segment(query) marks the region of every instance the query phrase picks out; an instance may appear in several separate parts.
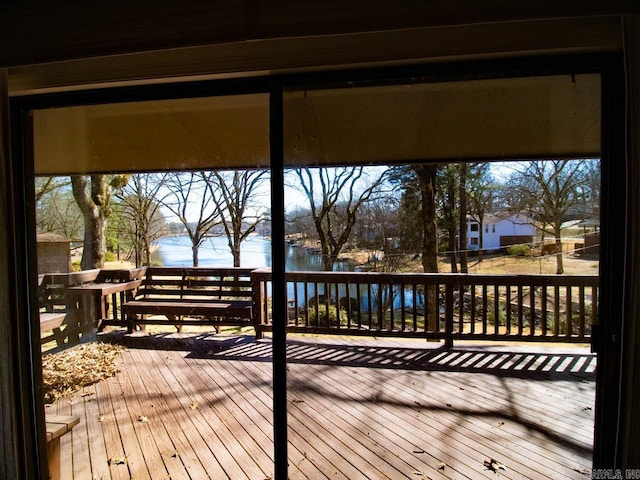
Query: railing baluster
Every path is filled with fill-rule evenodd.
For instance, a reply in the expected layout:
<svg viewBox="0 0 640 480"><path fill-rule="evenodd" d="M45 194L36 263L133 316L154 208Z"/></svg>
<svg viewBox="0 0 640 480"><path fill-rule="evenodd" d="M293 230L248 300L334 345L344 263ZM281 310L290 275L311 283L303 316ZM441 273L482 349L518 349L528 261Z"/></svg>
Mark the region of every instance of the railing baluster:
<svg viewBox="0 0 640 480"><path fill-rule="evenodd" d="M482 303L483 307L482 320L482 331L483 335L486 335L488 331L488 286L486 283L482 285Z"/></svg>
<svg viewBox="0 0 640 480"><path fill-rule="evenodd" d="M554 297L555 295L554 304L554 319L553 334L554 340L558 338L560 334L560 287L556 284L554 287Z"/></svg>
<svg viewBox="0 0 640 480"><path fill-rule="evenodd" d="M585 326L585 288L581 285L579 288L579 336L581 339L584 338Z"/></svg>
<svg viewBox="0 0 640 480"><path fill-rule="evenodd" d="M469 287L470 299L470 333L473 334L475 333L476 305L476 285L472 283Z"/></svg>
<svg viewBox="0 0 640 480"><path fill-rule="evenodd" d="M499 285L494 283L494 334L499 335L500 311Z"/></svg>
<svg viewBox="0 0 640 480"><path fill-rule="evenodd" d="M505 301L506 299L506 334L511 336L511 321L512 317L511 306L511 287L508 283L505 288L506 288L506 293L505 291L506 296Z"/></svg>
<svg viewBox="0 0 640 480"><path fill-rule="evenodd" d="M362 308L361 287L361 283L357 282L359 283L356 283L356 296L358 308L357 309L357 326L359 330L362 329Z"/></svg>
<svg viewBox="0 0 640 480"><path fill-rule="evenodd" d="M387 329L392 332L395 327L395 321L393 309L394 291L394 284L390 282L387 285L387 290L388 294L385 303L384 315L386 320L387 309L389 312L389 325Z"/></svg>
<svg viewBox="0 0 640 480"><path fill-rule="evenodd" d="M598 310L598 294L597 287L593 286L591 290L591 305L592 309L591 314L591 324L592 326L597 324L598 320L597 314ZM590 329L589 335L591 335L593 329Z"/></svg>
<svg viewBox="0 0 640 480"><path fill-rule="evenodd" d="M413 332L417 332L417 283L413 283L412 286L412 306L413 322L412 320L413 328Z"/></svg>
<svg viewBox="0 0 640 480"><path fill-rule="evenodd" d="M518 283L517 290L517 309L518 335L521 336L523 335L524 307L523 304L523 285Z"/></svg>
<svg viewBox="0 0 640 480"><path fill-rule="evenodd" d="M541 335L545 338L547 335L547 316L548 312L547 303L547 286L543 284L542 288L541 297Z"/></svg>
<svg viewBox="0 0 640 480"><path fill-rule="evenodd" d="M458 333L461 333L463 331L464 313L464 286L462 283L458 284L459 298L459 307L458 312L459 310L458 329Z"/></svg>
<svg viewBox="0 0 640 480"><path fill-rule="evenodd" d="M536 314L536 307L535 309L536 304L535 289L535 285L531 284L529 294L530 300L529 298L530 322L530 327L529 336L531 337L535 336Z"/></svg>
<svg viewBox="0 0 640 480"><path fill-rule="evenodd" d="M567 304L566 313L566 337L569 338L572 336L573 323L572 320L573 311L572 313L572 290L571 286L566 286L566 306Z"/></svg>
<svg viewBox="0 0 640 480"><path fill-rule="evenodd" d="M373 329L372 319L373 315L373 307L372 298L373 294L372 289L372 283L368 283L367 285L368 291L367 300L368 322L368 326L369 330Z"/></svg>
<svg viewBox="0 0 640 480"><path fill-rule="evenodd" d="M384 316L383 315L383 296L382 294L383 290L383 286L382 282L378 285L377 298L377 317L378 315L377 322L377 330L380 331L383 329Z"/></svg>
<svg viewBox="0 0 640 480"><path fill-rule="evenodd" d="M445 286L445 347L452 347L453 345L454 306L454 286L448 282Z"/></svg>
<svg viewBox="0 0 640 480"><path fill-rule="evenodd" d="M299 306L298 282L294 280L292 283L294 295L294 303L293 307L294 313L293 311L294 317L294 325L297 326L299 325L299 309L298 304Z"/></svg>
<svg viewBox="0 0 640 480"><path fill-rule="evenodd" d="M405 300L405 284L401 282L400 285L400 310L401 320L400 318L401 326L401 330L403 333L406 329L406 323Z"/></svg>

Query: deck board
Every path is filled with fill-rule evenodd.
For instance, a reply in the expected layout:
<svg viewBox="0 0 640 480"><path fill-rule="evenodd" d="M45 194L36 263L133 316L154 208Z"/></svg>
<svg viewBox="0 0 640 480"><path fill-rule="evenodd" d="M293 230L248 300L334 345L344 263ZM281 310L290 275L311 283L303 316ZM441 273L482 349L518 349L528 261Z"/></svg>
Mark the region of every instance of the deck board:
<svg viewBox="0 0 640 480"><path fill-rule="evenodd" d="M490 344L461 345L447 351L435 344L411 340L325 337L309 338L291 336L288 345L288 390L289 478L356 479L405 478L492 479L498 477L483 464L493 458L505 466L499 478L554 478L587 479L591 465L595 385L595 357L584 347L571 346L515 345L500 347ZM273 476L273 446L271 342L240 336L177 334L136 335L104 334L101 339L122 342L128 347L121 355L120 371L115 377L85 388L72 398L64 398L47 408L51 413L80 415L81 423L60 443L64 478L81 478L267 479ZM127 458L121 465L112 460Z"/></svg>

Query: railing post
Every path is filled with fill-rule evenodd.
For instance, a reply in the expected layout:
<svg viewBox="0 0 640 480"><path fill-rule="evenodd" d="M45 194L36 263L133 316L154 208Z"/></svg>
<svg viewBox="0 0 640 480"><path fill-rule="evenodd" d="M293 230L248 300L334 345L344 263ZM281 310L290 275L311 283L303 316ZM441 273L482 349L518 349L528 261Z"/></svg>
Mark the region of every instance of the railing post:
<svg viewBox="0 0 640 480"><path fill-rule="evenodd" d="M263 280L262 280L258 270L254 270L251 272L252 290L254 300L252 307L252 314L254 321L254 326L256 337L256 339L262 339L263 333L261 326L266 324L265 313L265 296L263 290Z"/></svg>
<svg viewBox="0 0 640 480"><path fill-rule="evenodd" d="M454 308L454 289L452 284L448 283L445 286L445 341L444 345L447 349L453 347L453 330L454 322L453 318Z"/></svg>

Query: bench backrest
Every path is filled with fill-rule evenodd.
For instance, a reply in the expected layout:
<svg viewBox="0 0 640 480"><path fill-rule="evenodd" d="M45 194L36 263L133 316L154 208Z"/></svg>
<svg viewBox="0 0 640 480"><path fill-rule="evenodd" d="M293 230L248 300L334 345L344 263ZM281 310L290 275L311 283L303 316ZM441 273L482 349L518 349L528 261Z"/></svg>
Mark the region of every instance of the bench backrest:
<svg viewBox="0 0 640 480"><path fill-rule="evenodd" d="M38 278L38 298L40 310L47 313L64 312L66 309L66 291L67 287L81 285L94 282L100 273L100 269L95 269L78 272L42 274Z"/></svg>
<svg viewBox="0 0 640 480"><path fill-rule="evenodd" d="M141 285L137 292L136 298L149 300L158 299L179 299L205 302L213 300L232 300L253 301L251 273L253 269L245 268L171 267L149 267Z"/></svg>

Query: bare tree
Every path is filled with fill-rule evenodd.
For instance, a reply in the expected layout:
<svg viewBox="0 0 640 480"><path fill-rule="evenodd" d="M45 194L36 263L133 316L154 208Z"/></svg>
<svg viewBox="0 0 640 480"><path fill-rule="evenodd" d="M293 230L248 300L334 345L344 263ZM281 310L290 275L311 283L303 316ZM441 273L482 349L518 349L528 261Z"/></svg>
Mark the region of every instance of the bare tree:
<svg viewBox="0 0 640 480"><path fill-rule="evenodd" d="M163 196L167 194L163 189L167 176L166 174L136 174L132 175L127 185L117 194L119 211L123 233L130 238L136 267L151 264L151 247L164 233L164 218L160 209Z"/></svg>
<svg viewBox="0 0 640 480"><path fill-rule="evenodd" d="M71 177L72 192L84 219L84 239L81 269L103 268L104 264L106 222L111 212L110 201L113 193L123 187L128 180L128 176L120 175L93 175L89 176L75 176Z"/></svg>
<svg viewBox="0 0 640 480"><path fill-rule="evenodd" d="M36 177L35 182L35 199L36 203L40 202L44 196L62 188L66 187L70 185L70 180L66 177Z"/></svg>
<svg viewBox="0 0 640 480"><path fill-rule="evenodd" d="M507 183L507 191L511 209L520 212L525 212L540 222L542 232L555 236L557 266L556 273L560 274L564 273L562 253L562 225L571 210L580 205L581 199L580 193L585 183L585 160L557 159L545 161L530 161L512 174Z"/></svg>
<svg viewBox="0 0 640 480"><path fill-rule="evenodd" d="M213 172L207 171L196 171L185 173L172 173L167 175L166 180L167 195L163 198L161 203L178 218L179 222L183 225L192 244L192 256L193 266L198 266L199 260L199 249L213 227L220 223L220 214L217 206L213 198L218 193L208 185L215 184L215 176Z"/></svg>
<svg viewBox="0 0 640 480"><path fill-rule="evenodd" d="M57 187L53 188L38 189L36 193L36 224L38 232L53 232L61 235L69 239L77 239L81 238L83 230L83 217L75 200L72 192L69 187L70 181L67 176L66 182L56 182ZM50 188L53 183L46 181L46 183ZM54 177L48 177L49 180Z"/></svg>
<svg viewBox="0 0 640 480"><path fill-rule="evenodd" d="M319 167L314 169L306 168L296 168L291 171L299 182L298 188L306 197L309 202L312 216L320 242L324 270L331 271L343 247L348 241L357 219L359 207L370 199L378 190L386 177L387 170L371 178L364 166L357 167L341 167L331 168Z"/></svg>
<svg viewBox="0 0 640 480"><path fill-rule="evenodd" d="M265 216L257 211L257 197L261 194L259 188L268 176L268 170L237 170L228 172L213 172L216 182L208 184L211 196L217 207L220 217L220 222L223 226L233 258L234 267L241 267L241 244L251 234L256 231L257 226Z"/></svg>

